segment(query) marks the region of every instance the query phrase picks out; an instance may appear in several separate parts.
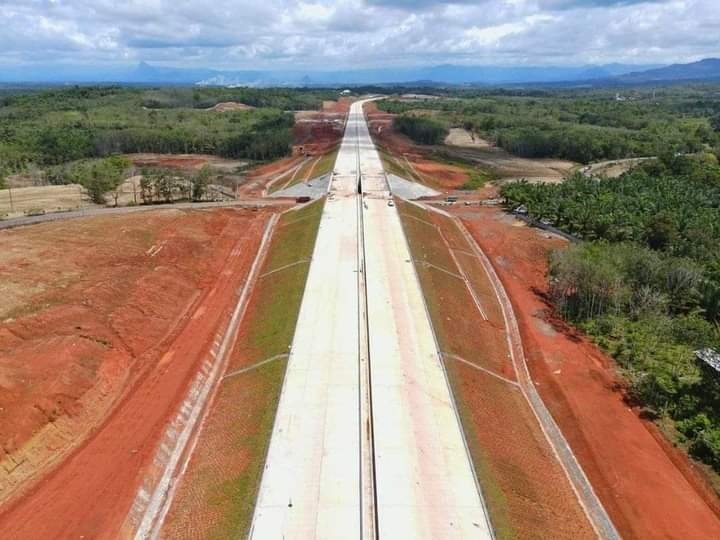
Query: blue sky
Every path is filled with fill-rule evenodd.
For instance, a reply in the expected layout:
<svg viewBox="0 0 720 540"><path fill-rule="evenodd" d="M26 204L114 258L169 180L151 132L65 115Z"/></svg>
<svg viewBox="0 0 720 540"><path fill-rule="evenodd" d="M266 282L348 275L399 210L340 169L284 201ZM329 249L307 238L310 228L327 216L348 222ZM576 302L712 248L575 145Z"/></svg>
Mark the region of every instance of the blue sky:
<svg viewBox="0 0 720 540"><path fill-rule="evenodd" d="M142 60L157 64L238 69L302 68L307 69L431 65L443 63L498 65L571 65L611 63L666 63L691 61L710 56L720 56L720 0L483 0L450 2L429 0L353 0L294 2L277 0L0 0L0 67L49 62L94 65L134 64Z"/></svg>

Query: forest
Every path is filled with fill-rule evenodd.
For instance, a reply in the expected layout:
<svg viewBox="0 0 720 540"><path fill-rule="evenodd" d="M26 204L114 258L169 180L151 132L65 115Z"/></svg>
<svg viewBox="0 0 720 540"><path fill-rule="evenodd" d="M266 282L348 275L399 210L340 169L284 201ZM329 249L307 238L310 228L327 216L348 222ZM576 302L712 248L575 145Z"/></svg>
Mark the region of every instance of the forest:
<svg viewBox="0 0 720 540"><path fill-rule="evenodd" d="M523 182L506 184L501 191L509 210L522 206L531 217L549 223L583 240L565 250L552 253L550 264L550 300L566 318L578 326L614 356L627 379L631 397L664 426L697 458L720 472L720 374L697 360L695 351L711 347L720 352L720 165L712 153L687 156L668 151L615 179L598 179L578 174L557 186Z"/></svg>
<svg viewBox="0 0 720 540"><path fill-rule="evenodd" d="M82 159L137 152L178 153L208 153L230 158L266 160L285 155L290 151L293 116L289 111L306 108L318 109L323 99L336 97L333 92L293 89L259 90L255 89L175 88L148 89L120 87L71 87L58 89L0 93L0 165L5 173L19 171L31 163L40 166L56 165ZM223 101L234 101L254 107L243 110L216 112L207 109Z"/></svg>
<svg viewBox="0 0 720 540"><path fill-rule="evenodd" d="M554 157L585 163L594 161L643 156L656 156L661 149L671 148L678 153L692 153L708 148L717 149L720 144L720 89L716 86L693 86L615 90L515 90L485 89L440 91L434 99L391 99L378 101L379 109L404 116L430 116L434 122L450 127L462 127L473 132L515 155L532 158Z"/></svg>

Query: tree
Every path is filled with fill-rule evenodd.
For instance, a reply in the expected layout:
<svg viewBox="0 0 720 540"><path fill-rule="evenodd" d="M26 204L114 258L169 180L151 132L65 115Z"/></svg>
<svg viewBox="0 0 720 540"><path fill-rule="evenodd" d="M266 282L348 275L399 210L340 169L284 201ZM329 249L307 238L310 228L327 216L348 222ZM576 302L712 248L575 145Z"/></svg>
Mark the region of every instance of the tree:
<svg viewBox="0 0 720 540"><path fill-rule="evenodd" d="M660 213L651 218L647 226L645 236L648 246L654 249L664 249L678 238L677 224L673 217L666 213Z"/></svg>
<svg viewBox="0 0 720 540"><path fill-rule="evenodd" d="M121 184L131 163L125 158L121 156L112 156L99 160L84 162L77 166L70 174L71 179L85 187L92 201L97 204L106 204L105 194L115 189Z"/></svg>
<svg viewBox="0 0 720 540"><path fill-rule="evenodd" d="M205 197L211 174L210 166L204 165L197 174L192 177L191 182L191 196L193 201L200 201Z"/></svg>

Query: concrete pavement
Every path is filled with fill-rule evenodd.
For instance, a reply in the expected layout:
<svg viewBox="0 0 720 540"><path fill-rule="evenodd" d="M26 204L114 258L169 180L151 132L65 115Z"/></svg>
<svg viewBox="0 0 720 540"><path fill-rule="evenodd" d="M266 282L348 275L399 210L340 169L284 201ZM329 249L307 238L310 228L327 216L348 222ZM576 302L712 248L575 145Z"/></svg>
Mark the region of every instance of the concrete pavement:
<svg viewBox="0 0 720 540"><path fill-rule="evenodd" d="M390 197L381 161L371 140L362 111L362 102L353 103L320 225L254 515L251 537L259 539L352 538L493 538L474 473L396 207L387 205ZM358 196L358 179L366 196Z"/></svg>

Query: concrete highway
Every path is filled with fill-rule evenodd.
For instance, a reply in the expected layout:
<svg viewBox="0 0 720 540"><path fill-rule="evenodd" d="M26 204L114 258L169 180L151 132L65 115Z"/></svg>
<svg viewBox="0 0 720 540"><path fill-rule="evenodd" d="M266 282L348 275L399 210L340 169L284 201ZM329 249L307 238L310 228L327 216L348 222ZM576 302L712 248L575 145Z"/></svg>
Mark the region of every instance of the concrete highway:
<svg viewBox="0 0 720 540"><path fill-rule="evenodd" d="M253 521L251 537L258 539L353 538L492 538L492 531L474 473L400 220L391 198L380 158L371 140L362 110L362 102L353 104L331 182L305 290Z"/></svg>

